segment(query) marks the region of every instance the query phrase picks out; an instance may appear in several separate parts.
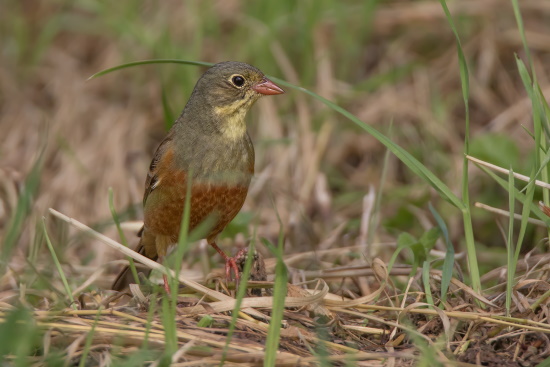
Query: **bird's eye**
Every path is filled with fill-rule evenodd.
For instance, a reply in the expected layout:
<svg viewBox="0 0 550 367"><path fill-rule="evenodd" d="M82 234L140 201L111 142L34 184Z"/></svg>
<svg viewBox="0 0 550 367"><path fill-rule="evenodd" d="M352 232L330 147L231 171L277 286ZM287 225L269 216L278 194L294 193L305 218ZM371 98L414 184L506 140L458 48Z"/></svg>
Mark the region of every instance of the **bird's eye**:
<svg viewBox="0 0 550 367"><path fill-rule="evenodd" d="M238 87L242 87L244 85L245 81L244 77L243 77L240 75L236 75L232 77L231 80L234 85Z"/></svg>

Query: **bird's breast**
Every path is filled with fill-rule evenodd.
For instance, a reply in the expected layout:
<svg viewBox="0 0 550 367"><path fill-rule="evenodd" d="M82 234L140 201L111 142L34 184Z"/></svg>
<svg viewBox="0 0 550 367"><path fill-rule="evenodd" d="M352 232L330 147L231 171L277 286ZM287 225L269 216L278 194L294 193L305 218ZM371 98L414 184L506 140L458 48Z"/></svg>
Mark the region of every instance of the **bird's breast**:
<svg viewBox="0 0 550 367"><path fill-rule="evenodd" d="M175 160L175 164L190 174L197 182L218 185L225 185L229 186L236 185L249 187L248 185L254 172L254 150L250 138L246 132L240 139L230 140L226 138L221 133L214 136L202 136L198 137L188 144L180 145L177 154L179 157Z"/></svg>

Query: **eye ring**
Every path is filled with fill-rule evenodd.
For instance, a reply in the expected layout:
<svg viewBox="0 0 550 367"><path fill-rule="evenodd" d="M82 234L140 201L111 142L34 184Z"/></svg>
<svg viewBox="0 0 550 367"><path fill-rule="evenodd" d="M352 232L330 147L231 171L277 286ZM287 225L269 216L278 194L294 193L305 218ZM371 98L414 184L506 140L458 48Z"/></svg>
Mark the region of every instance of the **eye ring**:
<svg viewBox="0 0 550 367"><path fill-rule="evenodd" d="M245 81L244 76L236 74L238 75L233 75L230 79L232 84L239 88L243 87L245 83Z"/></svg>

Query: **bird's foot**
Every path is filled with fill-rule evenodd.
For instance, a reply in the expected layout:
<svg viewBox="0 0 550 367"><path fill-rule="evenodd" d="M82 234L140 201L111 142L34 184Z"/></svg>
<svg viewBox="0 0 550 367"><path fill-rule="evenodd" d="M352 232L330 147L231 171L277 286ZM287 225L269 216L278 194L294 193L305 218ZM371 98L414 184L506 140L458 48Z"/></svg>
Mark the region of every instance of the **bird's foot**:
<svg viewBox="0 0 550 367"><path fill-rule="evenodd" d="M225 257L225 266L226 280L228 281L232 279L231 274L232 270L234 274L234 279L237 287L240 281L240 274L241 270L237 264L238 263L242 263L242 259L247 256L246 255L248 251L246 248L241 250L233 257Z"/></svg>

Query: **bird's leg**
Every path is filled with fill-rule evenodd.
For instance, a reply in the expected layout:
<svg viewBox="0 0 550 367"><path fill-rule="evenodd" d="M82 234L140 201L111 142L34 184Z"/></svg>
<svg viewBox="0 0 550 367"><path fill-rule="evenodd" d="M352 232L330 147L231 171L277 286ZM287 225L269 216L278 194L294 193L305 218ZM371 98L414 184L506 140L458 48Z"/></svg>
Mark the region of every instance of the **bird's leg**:
<svg viewBox="0 0 550 367"><path fill-rule="evenodd" d="M170 295L171 293L171 289L169 285L168 279L166 274L163 274L163 279L164 283L163 285L166 292Z"/></svg>
<svg viewBox="0 0 550 367"><path fill-rule="evenodd" d="M169 284L168 278L166 274L163 274L163 284L164 288L167 293L167 294L171 294L171 290ZM164 264L164 256L160 256L158 260L159 263Z"/></svg>
<svg viewBox="0 0 550 367"><path fill-rule="evenodd" d="M231 269L234 272L236 285L238 285L240 278L239 268L238 267L236 261L237 260L246 253L246 249L240 250L235 257L229 257L219 248L215 242L211 242L210 244L222 257L225 261L225 267L226 281L229 281L231 278Z"/></svg>

